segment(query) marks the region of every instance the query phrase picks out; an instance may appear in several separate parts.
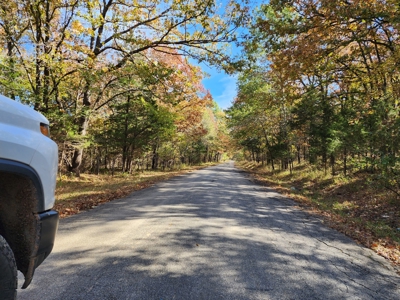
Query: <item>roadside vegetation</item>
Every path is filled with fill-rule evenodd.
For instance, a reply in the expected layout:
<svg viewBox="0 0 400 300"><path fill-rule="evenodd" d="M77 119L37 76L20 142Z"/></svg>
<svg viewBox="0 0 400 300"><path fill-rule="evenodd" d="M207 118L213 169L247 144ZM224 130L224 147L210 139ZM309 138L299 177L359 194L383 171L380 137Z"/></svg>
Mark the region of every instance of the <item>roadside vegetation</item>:
<svg viewBox="0 0 400 300"><path fill-rule="evenodd" d="M399 264L400 202L400 70L396 57L400 57L398 5L396 1L379 1L375 0L334 2L325 0L309 1L286 1L274 0L260 6L248 27L251 33L245 44L243 68L238 73L238 95L236 100L226 112L229 132L238 150L235 156L236 161L248 161L244 166L252 170L259 179L289 194L302 204L325 216L330 224L391 260Z"/></svg>
<svg viewBox="0 0 400 300"><path fill-rule="evenodd" d="M321 216L327 225L340 231L363 245L372 249L398 266L400 266L400 202L396 194L379 184L374 183L369 174L361 172L350 176L333 176L325 173L323 169L307 163L303 163L294 167L292 171L286 170L274 170L255 162L239 162L237 166L251 173L257 181L270 187L288 196L297 202L304 209L314 214Z"/></svg>

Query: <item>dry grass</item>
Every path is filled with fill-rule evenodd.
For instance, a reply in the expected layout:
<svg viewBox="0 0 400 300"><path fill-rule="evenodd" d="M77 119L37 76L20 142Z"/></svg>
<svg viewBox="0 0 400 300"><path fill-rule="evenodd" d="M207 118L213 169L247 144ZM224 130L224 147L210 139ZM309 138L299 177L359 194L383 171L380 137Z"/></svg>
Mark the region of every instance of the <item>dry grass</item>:
<svg viewBox="0 0 400 300"><path fill-rule="evenodd" d="M80 178L62 175L57 181L55 209L59 212L61 218L69 216L95 207L103 203L126 196L133 192L150 186L157 182L165 180L175 176L212 165L213 164L205 164L201 166L191 166L185 167L180 170L168 171L152 171L136 172L132 174L116 174L115 176L105 175L81 174Z"/></svg>
<svg viewBox="0 0 400 300"><path fill-rule="evenodd" d="M315 167L306 164L297 166L291 175L289 171L277 171L271 172L269 169L253 163L243 163L238 165L252 174L260 182L265 184L290 197L299 203L302 208L324 217L327 224L351 237L358 242L370 248L391 261L396 265L400 267L400 199L397 199L395 194L371 181L368 174L357 174L350 176L333 176Z"/></svg>

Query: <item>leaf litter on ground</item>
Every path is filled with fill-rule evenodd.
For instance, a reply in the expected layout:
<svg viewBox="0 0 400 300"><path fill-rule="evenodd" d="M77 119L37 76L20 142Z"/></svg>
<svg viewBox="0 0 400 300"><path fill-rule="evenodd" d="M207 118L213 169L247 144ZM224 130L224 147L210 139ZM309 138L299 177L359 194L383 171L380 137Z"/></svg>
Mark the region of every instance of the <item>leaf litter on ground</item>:
<svg viewBox="0 0 400 300"><path fill-rule="evenodd" d="M400 276L400 199L396 199L392 193L383 187L376 186L369 184L367 178L368 174L356 174L345 181L336 180L334 176L317 176L309 177L311 172L300 172L296 175L277 171L273 172L266 168L253 163L242 163L237 165L245 171L251 174L256 181L276 190L297 202L300 208L323 218L325 224L345 234L364 246L369 248L390 261Z"/></svg>
<svg viewBox="0 0 400 300"><path fill-rule="evenodd" d="M78 177L62 175L57 181L55 209L59 212L60 218L64 218L96 207L102 204L110 201L128 196L132 192L149 187L158 182L163 181L176 176L212 165L211 163L198 166L188 166L180 170L162 171L151 171L135 172L132 174L115 174L115 176L104 174L97 175L93 174L82 174Z"/></svg>

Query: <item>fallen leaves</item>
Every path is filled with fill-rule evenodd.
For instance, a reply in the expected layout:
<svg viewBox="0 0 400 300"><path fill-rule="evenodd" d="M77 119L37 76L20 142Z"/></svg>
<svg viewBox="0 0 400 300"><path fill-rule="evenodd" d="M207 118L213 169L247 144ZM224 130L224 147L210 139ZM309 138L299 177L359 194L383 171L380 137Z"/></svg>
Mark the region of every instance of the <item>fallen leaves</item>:
<svg viewBox="0 0 400 300"><path fill-rule="evenodd" d="M73 177L71 178L64 176L57 182L55 210L59 212L60 218L64 218L91 209L93 209L102 204L113 200L125 197L135 191L147 188L158 182L198 169L209 166L207 164L202 166L193 166L177 171L146 171L142 173L135 173L131 175L121 174L115 176L103 175L83 174L78 178Z"/></svg>
<svg viewBox="0 0 400 300"><path fill-rule="evenodd" d="M102 185L97 187L103 188L103 192L94 191L91 193L84 195L79 195L71 199L66 200L62 201L57 201L55 205L55 209L59 212L61 218L76 214L80 212L95 208L99 205L116 199L122 198L128 195L134 191L140 190L148 187L159 181L163 180L167 177L171 177L175 174L171 174L168 176L161 176L151 177L147 178L144 182L138 183L128 181L124 184L120 184L116 187L110 188L113 184L113 180L111 179Z"/></svg>

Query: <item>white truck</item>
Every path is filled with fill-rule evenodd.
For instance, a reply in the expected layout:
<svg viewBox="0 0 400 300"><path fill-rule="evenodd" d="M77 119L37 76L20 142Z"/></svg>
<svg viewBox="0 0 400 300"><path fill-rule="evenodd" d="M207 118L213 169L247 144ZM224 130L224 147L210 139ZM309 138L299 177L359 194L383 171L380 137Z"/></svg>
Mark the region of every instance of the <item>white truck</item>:
<svg viewBox="0 0 400 300"><path fill-rule="evenodd" d="M27 106L0 95L0 299L15 299L17 292L17 269L23 273L25 278L22 288L26 288L30 284L35 270L49 254L52 250L58 225L58 213L52 209L55 201L55 191L58 162L58 149L56 143L49 138L49 122L44 116Z"/></svg>

